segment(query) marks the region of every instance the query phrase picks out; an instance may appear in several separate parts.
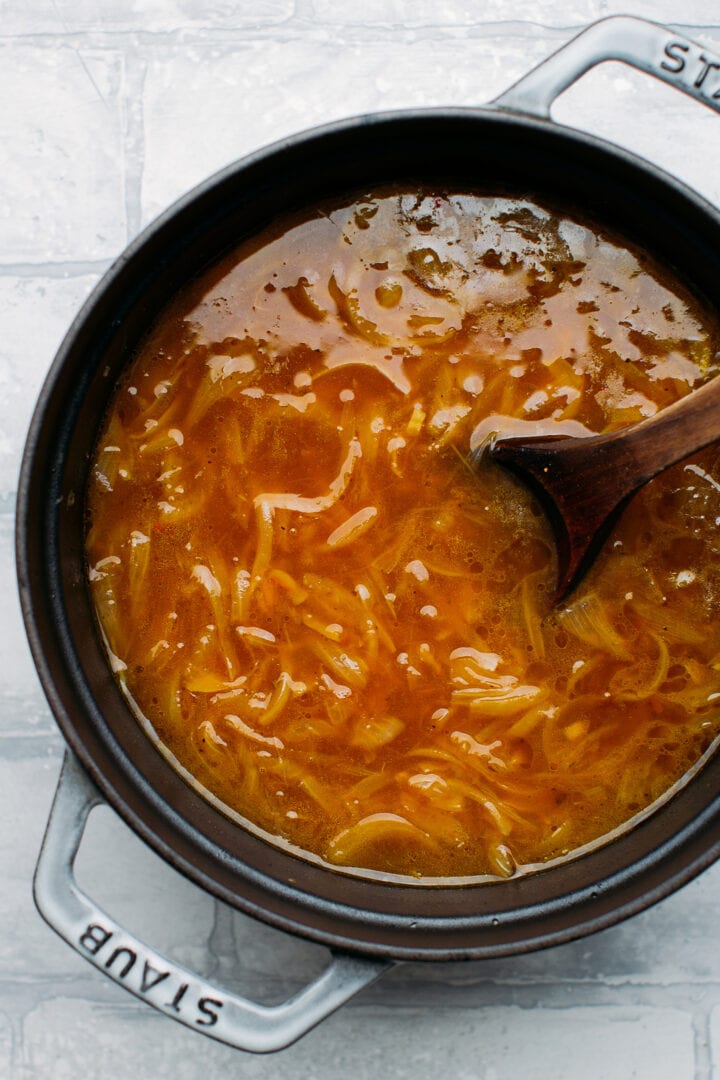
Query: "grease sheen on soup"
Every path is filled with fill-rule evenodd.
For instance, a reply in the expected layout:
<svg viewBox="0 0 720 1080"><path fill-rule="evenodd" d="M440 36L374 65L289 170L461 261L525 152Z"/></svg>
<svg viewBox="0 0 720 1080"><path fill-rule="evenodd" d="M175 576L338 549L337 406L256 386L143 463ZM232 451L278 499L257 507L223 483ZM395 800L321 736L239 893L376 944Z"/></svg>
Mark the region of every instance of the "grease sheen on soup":
<svg viewBox="0 0 720 1080"><path fill-rule="evenodd" d="M556 558L547 523L528 491L491 462L470 470L466 456L498 432L586 434L612 430L651 415L718 371L718 331L715 316L643 256L596 229L524 199L445 192L387 190L320 210L244 244L188 287L161 316L119 387L99 440L88 492L87 556L90 585L113 667L140 721L179 770L227 812L284 845L335 866L417 879L508 876L562 858L614 831L671 790L709 749L720 727L720 457L714 447L655 479L634 499L591 572L567 603L551 610Z"/></svg>

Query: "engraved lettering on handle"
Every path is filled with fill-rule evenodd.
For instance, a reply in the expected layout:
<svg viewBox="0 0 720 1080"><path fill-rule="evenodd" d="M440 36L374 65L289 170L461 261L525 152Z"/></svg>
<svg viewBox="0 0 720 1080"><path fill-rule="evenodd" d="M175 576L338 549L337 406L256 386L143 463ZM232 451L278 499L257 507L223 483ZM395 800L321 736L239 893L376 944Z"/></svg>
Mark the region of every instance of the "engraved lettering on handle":
<svg viewBox="0 0 720 1080"><path fill-rule="evenodd" d="M497 108L514 110L548 119L553 101L579 78L597 64L611 60L623 62L672 85L714 109L720 112L720 58L697 43L650 21L627 16L615 16L595 22L521 79L492 103Z"/></svg>
<svg viewBox="0 0 720 1080"><path fill-rule="evenodd" d="M392 966L392 962L333 952L332 964L318 978L288 1000L274 1006L264 1006L229 991L221 991L187 969L160 954L124 929L80 890L73 874L73 865L91 809L103 801L100 794L72 756L67 753L35 874L35 899L40 912L52 928L105 975L163 1013L193 1029L229 1045L254 1052L268 1052L288 1046Z"/></svg>
<svg viewBox="0 0 720 1080"><path fill-rule="evenodd" d="M106 971L113 971L117 982L128 983L128 988L141 997L148 998L151 991L169 979L170 983L163 987L165 994L170 993L171 999L163 1004L178 1014L191 1014L192 1021L199 1026L209 1027L217 1024L219 1012L223 1007L224 1001L210 994L217 993L211 987L205 988L206 992L201 997L195 992L190 1000L185 1000L190 984L182 981L175 972L157 968L146 958L142 958L142 964L136 968L136 963L140 958L136 947L117 945L109 953L106 947L118 937L114 931L98 923L89 923L77 939L78 951L83 951L102 962ZM138 978L130 978L134 970L141 973Z"/></svg>
<svg viewBox="0 0 720 1080"><path fill-rule="evenodd" d="M668 42L665 47L664 52L665 59L661 61L660 66L665 70L673 74L681 73L684 69L686 64L686 55L690 50L690 46L681 42Z"/></svg>
<svg viewBox="0 0 720 1080"><path fill-rule="evenodd" d="M663 57L659 66L672 75L681 76L677 81L683 89L692 88L709 101L720 101L720 59L709 58L703 49L690 43L679 41L670 41L665 45Z"/></svg>

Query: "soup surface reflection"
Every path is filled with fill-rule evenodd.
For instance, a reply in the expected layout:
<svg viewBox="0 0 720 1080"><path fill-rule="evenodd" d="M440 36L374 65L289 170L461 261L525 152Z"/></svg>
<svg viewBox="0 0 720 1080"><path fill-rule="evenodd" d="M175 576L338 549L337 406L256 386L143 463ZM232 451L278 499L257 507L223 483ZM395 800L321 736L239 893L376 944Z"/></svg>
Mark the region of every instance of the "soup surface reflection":
<svg viewBox="0 0 720 1080"><path fill-rule="evenodd" d="M547 522L526 489L486 459L470 469L467 454L499 432L594 434L637 422L676 400L718 371L718 330L714 316L649 261L602 232L528 201L468 194L387 190L315 213L244 245L196 281L162 314L119 388L98 443L88 494L87 560L90 585L114 669L141 723L180 771L226 811L279 843L335 866L417 879L509 876L576 852L644 811L691 770L718 735L720 716L720 456L714 447L667 472L636 496L586 580L564 605L551 610L556 558Z"/></svg>

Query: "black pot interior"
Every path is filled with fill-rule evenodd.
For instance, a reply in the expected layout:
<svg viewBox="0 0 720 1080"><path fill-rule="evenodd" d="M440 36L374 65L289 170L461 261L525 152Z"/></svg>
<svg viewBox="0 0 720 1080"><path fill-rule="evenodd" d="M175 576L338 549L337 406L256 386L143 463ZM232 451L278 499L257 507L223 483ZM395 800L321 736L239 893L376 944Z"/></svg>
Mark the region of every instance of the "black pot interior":
<svg viewBox="0 0 720 1080"><path fill-rule="evenodd" d="M439 959L501 955L562 941L607 925L661 897L708 864L717 854L720 831L720 756L713 757L690 783L649 817L611 843L561 865L512 881L457 887L406 886L351 877L291 856L233 824L181 780L138 727L108 668L85 585L83 535L85 476L99 424L125 365L168 297L226 250L283 214L341 194L403 181L532 196L596 221L649 251L714 306L720 308L720 224L714 211L678 184L607 145L549 123L484 111L462 110L365 118L283 143L211 179L148 230L113 267L72 327L45 386L30 432L22 476L18 518L18 558L22 600L31 643L45 689L66 738L111 803L156 850L196 882L237 907L284 928L342 948L397 957Z"/></svg>

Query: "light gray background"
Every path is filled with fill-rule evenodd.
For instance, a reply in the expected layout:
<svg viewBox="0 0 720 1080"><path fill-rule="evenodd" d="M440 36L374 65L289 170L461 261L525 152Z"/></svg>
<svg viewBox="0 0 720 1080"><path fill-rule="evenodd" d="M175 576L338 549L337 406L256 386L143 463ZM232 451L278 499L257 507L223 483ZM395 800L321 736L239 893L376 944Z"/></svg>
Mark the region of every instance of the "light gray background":
<svg viewBox="0 0 720 1080"><path fill-rule="evenodd" d="M188 0L0 0L0 1077L27 1080L251 1077L286 1078L472 1078L476 1080L720 1080L720 865L639 918L582 942L505 962L400 967L289 1050L265 1059L229 1050L162 1018L96 973L48 930L32 908L31 875L64 749L28 658L15 591L12 536L17 467L33 401L62 335L82 300L131 237L178 195L219 167L254 148L318 122L376 109L439 104L480 104L495 95L589 21L618 11L663 20L720 52L720 3L713 0ZM80 879L128 926L182 961L268 1000L284 998L323 966L325 950L262 927L214 902L168 869L105 809L95 813L80 859ZM618 65L605 65L558 101L555 118L605 135L668 168L717 203L720 199L720 117L669 89Z"/></svg>

